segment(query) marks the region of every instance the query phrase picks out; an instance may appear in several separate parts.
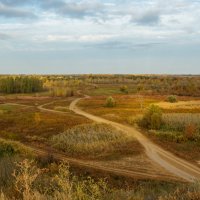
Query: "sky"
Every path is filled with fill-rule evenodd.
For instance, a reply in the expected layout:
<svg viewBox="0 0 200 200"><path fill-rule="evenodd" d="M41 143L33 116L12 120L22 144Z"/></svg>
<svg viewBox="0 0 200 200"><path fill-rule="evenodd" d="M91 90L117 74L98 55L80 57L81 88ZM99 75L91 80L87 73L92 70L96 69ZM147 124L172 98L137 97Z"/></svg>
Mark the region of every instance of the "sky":
<svg viewBox="0 0 200 200"><path fill-rule="evenodd" d="M100 0L0 0L0 74L79 74L84 73L89 74L93 73L112 74L200 74L200 0Z"/></svg>

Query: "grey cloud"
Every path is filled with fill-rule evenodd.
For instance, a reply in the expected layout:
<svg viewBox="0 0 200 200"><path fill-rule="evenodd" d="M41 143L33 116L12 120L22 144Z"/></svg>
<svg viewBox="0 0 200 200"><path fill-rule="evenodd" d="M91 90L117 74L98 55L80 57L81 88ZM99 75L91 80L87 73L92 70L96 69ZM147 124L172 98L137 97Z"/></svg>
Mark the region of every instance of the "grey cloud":
<svg viewBox="0 0 200 200"><path fill-rule="evenodd" d="M24 10L10 7L8 6L0 5L0 17L11 18L36 18L36 15L33 13L29 11Z"/></svg>
<svg viewBox="0 0 200 200"><path fill-rule="evenodd" d="M53 11L57 14L59 15L66 16L73 18L82 18L86 16L95 16L97 13L102 11L103 5L103 4L95 2L91 3L87 2L68 2L53 0L45 0L40 3L41 8Z"/></svg>
<svg viewBox="0 0 200 200"><path fill-rule="evenodd" d="M0 34L0 40L7 40L11 38L11 36L7 34L1 33Z"/></svg>
<svg viewBox="0 0 200 200"><path fill-rule="evenodd" d="M162 44L164 44L165 43L155 42L149 42L139 43L135 43L124 41L107 41L109 42L104 42L98 43L91 45L85 45L85 47L93 47L97 48L95 47L102 49L107 49L124 50L130 50L143 49L147 49L152 48L158 46Z"/></svg>
<svg viewBox="0 0 200 200"><path fill-rule="evenodd" d="M136 16L133 16L132 21L138 24L145 25L155 25L159 23L160 19L160 12L157 10L148 10L150 11L145 11L145 12L135 17Z"/></svg>
<svg viewBox="0 0 200 200"><path fill-rule="evenodd" d="M0 4L1 3L5 5L12 6L22 5L24 4L28 4L33 1L25 0L0 0Z"/></svg>

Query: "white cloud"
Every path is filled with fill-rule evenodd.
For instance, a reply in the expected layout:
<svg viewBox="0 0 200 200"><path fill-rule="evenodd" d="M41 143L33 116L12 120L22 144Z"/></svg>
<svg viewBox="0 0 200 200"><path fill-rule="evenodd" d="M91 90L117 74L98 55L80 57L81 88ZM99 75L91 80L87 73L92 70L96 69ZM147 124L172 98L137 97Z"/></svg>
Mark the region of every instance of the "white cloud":
<svg viewBox="0 0 200 200"><path fill-rule="evenodd" d="M48 35L47 40L50 41L56 41L73 42L100 42L105 41L111 39L113 39L117 37L117 35L83 35L79 36L69 35Z"/></svg>

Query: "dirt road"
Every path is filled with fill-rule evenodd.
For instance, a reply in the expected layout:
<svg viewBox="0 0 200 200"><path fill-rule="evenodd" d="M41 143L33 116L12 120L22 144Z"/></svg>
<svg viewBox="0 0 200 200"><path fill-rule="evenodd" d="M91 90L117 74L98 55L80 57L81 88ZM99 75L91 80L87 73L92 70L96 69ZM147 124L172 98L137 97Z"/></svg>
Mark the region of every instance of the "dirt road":
<svg viewBox="0 0 200 200"><path fill-rule="evenodd" d="M77 114L84 116L96 122L109 124L116 128L126 132L126 134L134 135L143 146L145 148L147 156L156 163L164 168L171 173L189 182L193 182L199 180L200 180L200 168L199 168L192 164L184 160L179 158L171 153L167 151L155 144L146 137L136 129L133 127L129 127L131 126L124 125L95 116L84 111L79 108L78 109L77 103L84 98L79 98L75 100L70 104L69 109L73 111ZM85 98L90 98L87 96L85 96Z"/></svg>

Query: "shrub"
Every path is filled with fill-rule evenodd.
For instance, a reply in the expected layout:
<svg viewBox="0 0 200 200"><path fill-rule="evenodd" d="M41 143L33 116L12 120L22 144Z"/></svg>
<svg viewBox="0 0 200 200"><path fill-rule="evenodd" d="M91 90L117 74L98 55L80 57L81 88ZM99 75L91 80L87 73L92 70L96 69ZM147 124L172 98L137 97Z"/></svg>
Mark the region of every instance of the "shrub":
<svg viewBox="0 0 200 200"><path fill-rule="evenodd" d="M106 100L106 105L104 106L109 107L115 107L116 106L116 102L114 98L110 96L110 98L109 96Z"/></svg>
<svg viewBox="0 0 200 200"><path fill-rule="evenodd" d="M124 93L128 93L128 87L125 85L124 85L120 87L120 91Z"/></svg>
<svg viewBox="0 0 200 200"><path fill-rule="evenodd" d="M173 95L171 95L167 97L167 102L173 103L177 102L177 97Z"/></svg>
<svg viewBox="0 0 200 200"><path fill-rule="evenodd" d="M0 139L0 157L3 156L7 155L11 156L16 154L31 155L31 151L30 149L19 142L11 141L3 139Z"/></svg>
<svg viewBox="0 0 200 200"><path fill-rule="evenodd" d="M160 129L162 122L162 112L160 108L161 107L159 107L155 105L150 105L144 115L140 123L142 127L150 129Z"/></svg>
<svg viewBox="0 0 200 200"><path fill-rule="evenodd" d="M110 192L107 187L107 183L102 179L95 181L89 177L83 180L79 180L77 176L72 176L69 171L69 166L67 162L62 162L56 167L58 172L49 176L47 175L48 169L39 169L33 161L25 160L24 161L17 163L17 168L13 174L15 180L14 183L16 191L15 192L17 198L13 198L11 199L34 200L42 200L47 199L58 200L76 200L80 199L85 200L103 199L104 195ZM46 179L48 185L43 185Z"/></svg>

